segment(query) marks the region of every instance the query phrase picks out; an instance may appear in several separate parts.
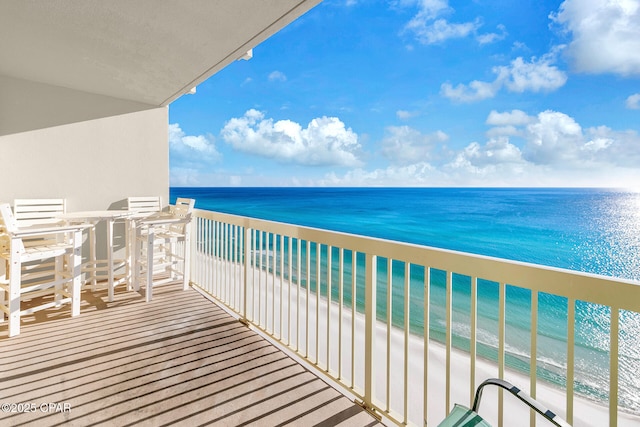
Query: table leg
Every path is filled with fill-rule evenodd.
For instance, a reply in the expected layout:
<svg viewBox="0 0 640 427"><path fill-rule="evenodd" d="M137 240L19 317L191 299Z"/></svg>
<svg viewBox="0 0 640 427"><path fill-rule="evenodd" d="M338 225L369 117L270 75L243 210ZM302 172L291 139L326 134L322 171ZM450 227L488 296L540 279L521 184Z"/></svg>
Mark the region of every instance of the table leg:
<svg viewBox="0 0 640 427"><path fill-rule="evenodd" d="M108 245L107 248L107 260L108 282L108 301L112 302L114 298L114 282L113 259L113 254L112 250L113 246L113 234L114 222L111 218L107 222L108 229L107 232Z"/></svg>
<svg viewBox="0 0 640 427"><path fill-rule="evenodd" d="M90 253L89 274L91 274L91 288L95 293L97 286L97 270L98 270L96 258L96 225L97 224L93 223L89 230L89 241Z"/></svg>

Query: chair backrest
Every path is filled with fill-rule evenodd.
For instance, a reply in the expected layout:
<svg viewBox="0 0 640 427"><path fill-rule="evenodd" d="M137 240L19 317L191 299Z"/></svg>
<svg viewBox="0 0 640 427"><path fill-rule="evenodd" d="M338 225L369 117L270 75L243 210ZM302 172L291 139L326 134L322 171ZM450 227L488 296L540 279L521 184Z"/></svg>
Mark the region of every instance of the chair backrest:
<svg viewBox="0 0 640 427"><path fill-rule="evenodd" d="M179 217L186 217L192 214L195 204L195 199L183 198L177 198L175 205L171 207L171 212L174 216Z"/></svg>
<svg viewBox="0 0 640 427"><path fill-rule="evenodd" d="M195 205L195 199L181 198L177 198L175 206L171 206L171 214L175 217L184 218L190 220L191 215ZM170 229L178 232L184 232L187 223L181 223L183 224L170 225Z"/></svg>
<svg viewBox="0 0 640 427"><path fill-rule="evenodd" d="M11 250L10 235L18 230L18 225L12 212L10 205L7 203L2 203L0 206L0 256L8 259L11 255L10 248ZM20 241L18 249L21 253L24 249L24 245Z"/></svg>
<svg viewBox="0 0 640 427"><path fill-rule="evenodd" d="M143 197L127 197L127 209L131 211L142 213L151 213L158 212L162 210L162 201L161 197L157 196L147 196Z"/></svg>
<svg viewBox="0 0 640 427"><path fill-rule="evenodd" d="M55 224L60 222L58 215L66 213L66 199L16 199L14 202L14 215L19 227L26 227L34 225L40 225Z"/></svg>
<svg viewBox="0 0 640 427"><path fill-rule="evenodd" d="M0 206L0 232L5 233L12 233L18 231L18 225L16 220L8 203L2 203Z"/></svg>

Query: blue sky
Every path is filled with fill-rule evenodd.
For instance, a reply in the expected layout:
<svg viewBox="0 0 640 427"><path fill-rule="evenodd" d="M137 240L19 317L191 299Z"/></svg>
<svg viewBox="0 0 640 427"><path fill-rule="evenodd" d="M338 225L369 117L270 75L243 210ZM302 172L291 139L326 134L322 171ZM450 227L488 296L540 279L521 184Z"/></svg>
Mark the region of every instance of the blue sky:
<svg viewBox="0 0 640 427"><path fill-rule="evenodd" d="M235 62L197 87L196 94L183 96L170 105L170 176L172 186L584 186L640 188L640 0L507 1L503 0L448 1L444 0L326 0L257 47L251 60Z"/></svg>

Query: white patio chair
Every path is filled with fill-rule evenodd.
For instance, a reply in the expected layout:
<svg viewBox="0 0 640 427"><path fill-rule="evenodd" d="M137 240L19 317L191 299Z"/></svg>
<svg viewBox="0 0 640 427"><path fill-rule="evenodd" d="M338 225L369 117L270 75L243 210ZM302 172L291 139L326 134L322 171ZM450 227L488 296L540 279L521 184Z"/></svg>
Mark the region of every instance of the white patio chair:
<svg viewBox="0 0 640 427"><path fill-rule="evenodd" d="M14 199L13 212L18 227L21 228L34 226L57 225L61 224L61 220L57 216L66 212L66 199ZM46 260L39 260L22 264L22 280L26 281L38 279L42 279L53 274L55 266L52 259ZM24 244L29 247L29 238L25 238ZM38 238L30 238L36 240L37 245Z"/></svg>
<svg viewBox="0 0 640 427"><path fill-rule="evenodd" d="M178 198L175 206L171 206L169 214L161 214L139 220L136 233L136 265L134 270L135 274L136 287L145 286L146 301L151 301L153 287L169 282L182 281L184 290L188 288L189 282L190 252L190 225L192 212L196 201L192 199Z"/></svg>
<svg viewBox="0 0 640 427"><path fill-rule="evenodd" d="M127 210L139 213L148 213L150 214L160 212L162 209L162 201L161 197L157 196L146 196L142 197L127 197Z"/></svg>
<svg viewBox="0 0 640 427"><path fill-rule="evenodd" d="M5 259L5 276L0 282L0 307L3 321L5 313L8 317L9 337L18 335L20 331L20 317L46 308L57 307L67 303L71 304L71 313L73 317L80 313L81 263L82 225L66 226L52 224L27 227L19 227L8 203L2 203L0 207L0 257ZM50 277L25 280L22 268L23 263L46 260L54 259L54 270ZM31 306L23 308L23 302L31 300ZM68 256L68 262L63 261L64 256ZM39 296L43 299L33 300Z"/></svg>
<svg viewBox="0 0 640 427"><path fill-rule="evenodd" d="M127 197L127 210L137 213L127 220L127 230L129 241L129 253L128 257L129 261L129 269L128 274L130 286L135 290L139 290L139 285L138 281L140 264L139 259L140 254L138 248L138 242L140 234L146 230L139 226L139 221L148 216L159 215L162 210L162 198L158 196L137 196L137 197Z"/></svg>

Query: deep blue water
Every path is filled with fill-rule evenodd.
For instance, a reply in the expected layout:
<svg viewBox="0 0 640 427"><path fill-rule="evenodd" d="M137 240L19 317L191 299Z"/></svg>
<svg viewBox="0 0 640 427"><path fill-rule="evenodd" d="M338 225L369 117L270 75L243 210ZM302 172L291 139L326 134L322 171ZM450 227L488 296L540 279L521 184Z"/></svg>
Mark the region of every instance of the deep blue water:
<svg viewBox="0 0 640 427"><path fill-rule="evenodd" d="M546 189L406 188L171 188L172 202L177 196L194 197L198 208L377 237L546 265L631 279L640 280L640 193L597 189Z"/></svg>
<svg viewBox="0 0 640 427"><path fill-rule="evenodd" d="M640 280L640 193L609 189L471 188L171 188L171 203L178 197L195 198L197 208L419 244L636 280ZM607 397L609 308L578 302L576 306L576 391L596 400ZM566 365L566 299L540 294L539 319L539 376L561 386ZM636 374L640 369L640 316L624 311L621 315L621 331L620 406L640 414L640 381ZM507 361L509 365L527 371L529 350L529 293L508 286L507 319ZM497 309L494 305L498 287L488 282L479 284L478 320L480 344L477 349L481 355L492 358L496 351ZM463 349L468 345L468 277L454 280L454 301L453 328L455 345ZM444 275L435 274L432 278L431 337L440 340L444 333ZM412 328L421 329L420 303L412 304ZM401 323L404 314L395 310L394 322ZM402 298L402 290L396 290L394 281L394 297ZM378 313L384 313L387 307L379 306ZM378 302L385 301L384 295L378 295Z"/></svg>

